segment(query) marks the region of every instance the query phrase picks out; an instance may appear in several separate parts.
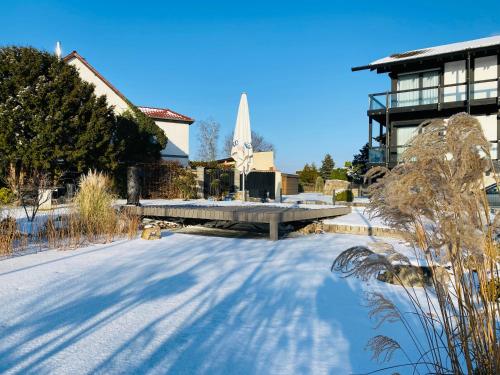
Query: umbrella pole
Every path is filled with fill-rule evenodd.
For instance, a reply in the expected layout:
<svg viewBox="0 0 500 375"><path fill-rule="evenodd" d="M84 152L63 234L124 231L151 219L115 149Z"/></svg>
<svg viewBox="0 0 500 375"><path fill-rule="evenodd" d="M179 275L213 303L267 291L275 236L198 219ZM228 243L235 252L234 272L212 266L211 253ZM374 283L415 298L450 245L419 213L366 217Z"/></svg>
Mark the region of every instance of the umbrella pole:
<svg viewBox="0 0 500 375"><path fill-rule="evenodd" d="M242 201L246 201L246 197L245 184L245 173L243 169L242 181L243 197Z"/></svg>

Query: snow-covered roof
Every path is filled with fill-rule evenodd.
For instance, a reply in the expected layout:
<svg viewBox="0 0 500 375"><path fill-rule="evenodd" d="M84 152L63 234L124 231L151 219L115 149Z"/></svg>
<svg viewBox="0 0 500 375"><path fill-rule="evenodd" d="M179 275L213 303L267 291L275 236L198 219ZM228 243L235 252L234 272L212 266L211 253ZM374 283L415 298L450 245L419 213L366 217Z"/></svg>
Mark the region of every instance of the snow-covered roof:
<svg viewBox="0 0 500 375"><path fill-rule="evenodd" d="M391 55L374 61L367 65L353 68L353 70L373 69L381 65L398 62L424 58L429 57L447 54L496 46L500 46L500 35L462 42L443 45L421 49L408 51L400 53L396 53Z"/></svg>
<svg viewBox="0 0 500 375"><path fill-rule="evenodd" d="M186 122L191 124L195 121L189 117L176 112L171 110L167 108L158 108L154 107L138 106L138 109L148 116L152 118L166 120L170 120Z"/></svg>

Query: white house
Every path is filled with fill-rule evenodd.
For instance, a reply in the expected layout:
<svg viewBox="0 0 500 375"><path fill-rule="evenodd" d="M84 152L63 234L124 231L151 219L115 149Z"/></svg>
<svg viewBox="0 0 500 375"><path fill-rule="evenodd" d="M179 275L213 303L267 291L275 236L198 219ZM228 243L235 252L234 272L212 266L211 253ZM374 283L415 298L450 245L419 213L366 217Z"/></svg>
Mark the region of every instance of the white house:
<svg viewBox="0 0 500 375"><path fill-rule="evenodd" d="M168 143L166 147L162 152L163 160L176 161L185 166L189 160L189 127L195 121L191 118L166 108L159 108L143 106L137 106L141 111L154 120L157 125L163 130L168 138ZM75 67L78 71L82 79L94 85L96 95L100 96L102 95L106 96L108 103L113 106L116 114L120 114L126 111L129 107L128 101L122 93L108 81L93 67L81 56L75 50L64 58L65 62Z"/></svg>

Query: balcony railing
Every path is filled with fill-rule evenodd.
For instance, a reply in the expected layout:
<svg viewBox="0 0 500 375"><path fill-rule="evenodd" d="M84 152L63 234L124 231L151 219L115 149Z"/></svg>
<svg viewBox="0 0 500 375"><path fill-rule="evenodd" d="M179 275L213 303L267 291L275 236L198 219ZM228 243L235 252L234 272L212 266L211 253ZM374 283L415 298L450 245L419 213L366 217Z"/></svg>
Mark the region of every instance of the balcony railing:
<svg viewBox="0 0 500 375"><path fill-rule="evenodd" d="M409 147L405 145L399 145L401 146L389 147L382 146L369 148L368 160L369 164L388 164L393 165L400 162L403 152ZM498 148L499 140L493 140L489 141L490 145L490 155L493 160L498 160L499 158Z"/></svg>
<svg viewBox="0 0 500 375"><path fill-rule="evenodd" d="M369 148L369 155L368 160L370 164L385 164L386 162L386 155L387 151L386 147L371 147L373 148Z"/></svg>
<svg viewBox="0 0 500 375"><path fill-rule="evenodd" d="M469 99L476 100L481 99L494 98L498 98L498 84L499 78L494 79L480 80L473 82L469 85L466 83L461 83L424 87L420 88L369 94L369 110L384 110L393 108L397 108L418 106L465 101Z"/></svg>

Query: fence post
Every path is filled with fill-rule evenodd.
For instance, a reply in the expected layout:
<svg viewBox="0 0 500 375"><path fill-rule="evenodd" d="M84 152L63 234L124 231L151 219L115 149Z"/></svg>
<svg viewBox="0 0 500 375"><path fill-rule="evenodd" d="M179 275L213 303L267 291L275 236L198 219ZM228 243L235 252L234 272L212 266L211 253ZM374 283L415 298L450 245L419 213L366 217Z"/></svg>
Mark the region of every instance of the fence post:
<svg viewBox="0 0 500 375"><path fill-rule="evenodd" d="M199 167L196 167L196 173L197 193L197 197L203 199L204 197L204 180L205 168L201 166L197 166Z"/></svg>

